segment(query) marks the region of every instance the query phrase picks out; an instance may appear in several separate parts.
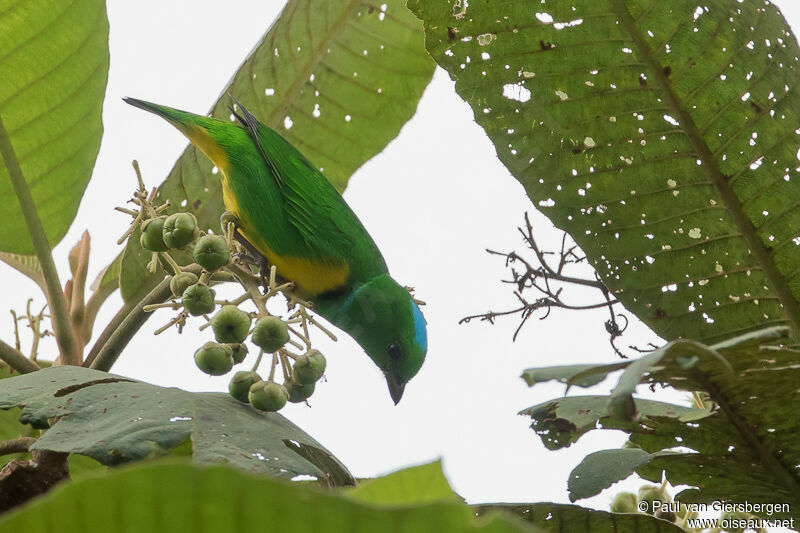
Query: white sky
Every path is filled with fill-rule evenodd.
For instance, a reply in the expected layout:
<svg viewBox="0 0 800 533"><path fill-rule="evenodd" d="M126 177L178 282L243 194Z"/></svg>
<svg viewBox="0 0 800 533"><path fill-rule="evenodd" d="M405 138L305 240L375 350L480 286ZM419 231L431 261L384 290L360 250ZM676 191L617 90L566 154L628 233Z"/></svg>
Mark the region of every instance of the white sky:
<svg viewBox="0 0 800 533"><path fill-rule="evenodd" d="M527 367L616 360L603 327L606 311L575 313L555 310L546 321L531 320L514 344L510 341L517 319L501 320L495 327L484 323L456 324L463 316L516 304L508 287L498 282L507 275L501 258L487 256L483 249L523 250L516 228L526 210L531 212L536 234L543 248L556 249L561 238L546 219L535 212L523 189L496 158L493 147L444 72L438 69L415 116L385 151L361 168L353 177L345 196L382 250L396 280L416 287L428 322L429 344L428 360L397 408L392 404L383 377L354 341L343 335L335 345L319 334L315 340L328 358L327 382L320 383L308 406L291 404L281 412L327 447L358 476L373 476L401 467L442 457L448 477L456 490L470 501L567 502L566 483L570 470L592 451L620 446L624 434L594 431L567 450L548 452L528 426L530 420L515 414L521 409L562 395L564 387L546 384L530 390L518 376ZM104 113L105 134L95 172L72 228L55 251L63 281L67 279L66 254L86 227L92 235L91 278L121 250L114 243L128 226L129 218L112 210L127 201L135 183L130 161L137 158L149 186L160 184L187 143L179 132L160 119L122 103L122 96L132 96L204 114L236 69L282 8L277 2L228 1L222 13L216 1L108 2L111 27L111 68ZM210 332L198 333L199 319L180 336L174 330L153 338L152 331L170 319L170 311L161 311L150 320L123 355L113 371L156 384L194 390L226 390L229 377L209 378L196 369L191 354L210 337ZM21 309L36 287L0 263L0 276L6 280L3 309ZM634 323L621 344L641 344L655 340L644 326ZM800 8L790 0L775 1L795 28L800 22ZM104 306L96 333L121 304L118 293ZM606 509L618 487L580 504ZM12 321L8 315L0 323L0 336L10 338ZM44 343L44 358L54 357L54 342ZM608 393L614 381L595 387L597 393ZM633 479L621 485L633 491L642 483ZM565 291L581 299L574 288Z"/></svg>

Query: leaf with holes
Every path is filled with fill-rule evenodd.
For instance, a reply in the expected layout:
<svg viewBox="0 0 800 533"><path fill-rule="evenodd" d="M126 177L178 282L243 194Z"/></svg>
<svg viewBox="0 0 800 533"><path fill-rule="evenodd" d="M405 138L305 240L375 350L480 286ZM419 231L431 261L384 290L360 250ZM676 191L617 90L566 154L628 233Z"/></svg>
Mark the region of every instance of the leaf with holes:
<svg viewBox="0 0 800 533"><path fill-rule="evenodd" d="M108 466L165 454L191 437L192 458L199 462L223 462L247 471L267 473L277 477L290 478L301 475L313 476L323 483L334 486L354 484L354 479L344 466L310 436L279 414L258 411L222 393L192 393L173 388L164 388L81 367L59 366L0 381L0 409L22 408L20 421L36 428L49 428L31 449L84 454Z"/></svg>
<svg viewBox="0 0 800 533"><path fill-rule="evenodd" d="M259 44L244 62L211 110L211 115L220 118L234 118L229 110L234 96L264 123L278 131L324 173L337 189L343 191L350 176L364 163L385 148L414 113L423 91L431 79L435 65L424 49L421 23L405 8L405 0L387 0L378 5L352 0L300 0L290 2ZM204 155L190 145L180 157L158 192L158 201L169 200L173 206L194 212L202 229L219 230L219 217L223 210L221 187L218 172ZM137 277L125 276L126 268L123 264L123 294L135 295L147 272ZM129 239L128 260L142 253L138 240ZM180 108L180 102L167 103Z"/></svg>
<svg viewBox="0 0 800 533"><path fill-rule="evenodd" d="M800 420L797 416L797 385L800 381L800 352L783 348L779 343L788 341L789 327L773 327L707 347L691 341L676 341L640 360L646 362L638 366L636 360L627 368L612 396L562 398L522 411L533 418L533 426L547 447L556 448L570 444L597 426L629 432L631 442L653 457L635 468L638 475L655 482L661 482L663 474L672 485L693 486L677 495L684 502L730 501L786 504L787 509L779 509L771 518L800 518L800 475L800 447L795 436L800 432ZM631 398L635 375L639 383L654 388L666 385L682 391L697 392L711 410L635 400L635 414L627 419L615 416L611 406L614 399Z"/></svg>
<svg viewBox="0 0 800 533"><path fill-rule="evenodd" d="M108 26L104 0L78 0L71 2L48 0L27 0L23 2L0 2L0 114L51 247L59 242L71 224L92 171L99 148L102 132L101 115L109 65ZM34 250L4 159L0 156L0 210L4 217L0 229L0 250L16 254L32 254Z"/></svg>
<svg viewBox="0 0 800 533"><path fill-rule="evenodd" d="M427 49L456 82L456 90L471 105L476 119L492 139L498 155L544 214L576 240L610 289L624 304L666 340L682 337L710 343L770 325L790 324L796 336L800 326L800 174L798 167L800 93L796 92L800 51L795 38L777 8L766 0L713 0L699 4L696 0L594 0L523 2L429 2L410 0L409 6L425 23Z"/></svg>

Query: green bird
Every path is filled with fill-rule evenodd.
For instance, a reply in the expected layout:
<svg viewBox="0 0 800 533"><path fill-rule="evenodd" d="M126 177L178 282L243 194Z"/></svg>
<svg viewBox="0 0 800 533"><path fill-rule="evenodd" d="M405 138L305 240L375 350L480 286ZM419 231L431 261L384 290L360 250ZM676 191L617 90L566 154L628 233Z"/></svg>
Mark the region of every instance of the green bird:
<svg viewBox="0 0 800 533"><path fill-rule="evenodd" d="M409 292L390 276L384 258L370 235L339 193L315 166L277 132L259 121L237 102L238 110L232 110L238 122L223 121L127 97L127 103L162 117L184 134L220 171L225 208L238 218L240 235L287 279L293 281L297 295L311 301L319 314L354 338L385 375L394 404L400 401L406 384L420 369L427 353L427 336L425 319Z"/></svg>

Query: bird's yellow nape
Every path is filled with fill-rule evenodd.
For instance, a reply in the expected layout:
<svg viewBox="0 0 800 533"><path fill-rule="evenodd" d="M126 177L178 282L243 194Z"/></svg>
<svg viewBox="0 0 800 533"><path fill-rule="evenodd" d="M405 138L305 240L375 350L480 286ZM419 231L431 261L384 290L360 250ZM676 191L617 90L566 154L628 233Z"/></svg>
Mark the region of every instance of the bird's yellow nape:
<svg viewBox="0 0 800 533"><path fill-rule="evenodd" d="M204 153L213 164L226 176L230 168L229 161L224 151L217 141L209 134L206 128L195 124L174 123L175 127L189 139L191 143Z"/></svg>
<svg viewBox="0 0 800 533"><path fill-rule="evenodd" d="M208 128L202 123L220 122L213 119L173 108L133 98L125 97L124 101L133 106L155 114L166 120L182 133L199 149L224 173L230 168L228 158L216 139L209 133Z"/></svg>

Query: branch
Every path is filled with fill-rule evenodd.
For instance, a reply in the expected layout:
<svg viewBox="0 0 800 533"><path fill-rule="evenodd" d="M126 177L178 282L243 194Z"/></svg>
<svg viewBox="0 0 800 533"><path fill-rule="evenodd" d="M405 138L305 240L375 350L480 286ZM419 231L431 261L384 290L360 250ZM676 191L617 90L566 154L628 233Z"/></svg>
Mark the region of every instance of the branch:
<svg viewBox="0 0 800 533"><path fill-rule="evenodd" d="M0 340L0 359L6 363L12 368L20 373L30 373L41 369L38 365L23 355L20 351Z"/></svg>
<svg viewBox="0 0 800 533"><path fill-rule="evenodd" d="M144 311L144 306L163 302L171 295L170 284L170 278L165 278L140 301L136 304L130 312L116 325L118 314L109 326L116 326L104 342L105 330L94 346L100 346L94 358L92 352L85 363L91 368L108 372L131 339L152 314ZM91 352L95 351L94 347Z"/></svg>
<svg viewBox="0 0 800 533"><path fill-rule="evenodd" d="M29 452L31 446L35 443L37 439L32 437L20 437L4 441L0 441L0 456L16 453L25 453Z"/></svg>
<svg viewBox="0 0 800 533"><path fill-rule="evenodd" d="M0 116L0 154L8 170L9 176L20 205L37 256L41 265L47 289L46 293L49 302L53 324L62 362L66 364L79 364L79 353L77 349L70 322L68 310L62 292L61 285L51 252L51 248L20 166L15 154L7 131Z"/></svg>
<svg viewBox="0 0 800 533"><path fill-rule="evenodd" d="M111 337L117 330L123 322L137 305L135 302L129 302L124 304L106 326L94 343L89 353L86 357L83 363L83 367L91 367L99 353L108 342Z"/></svg>

